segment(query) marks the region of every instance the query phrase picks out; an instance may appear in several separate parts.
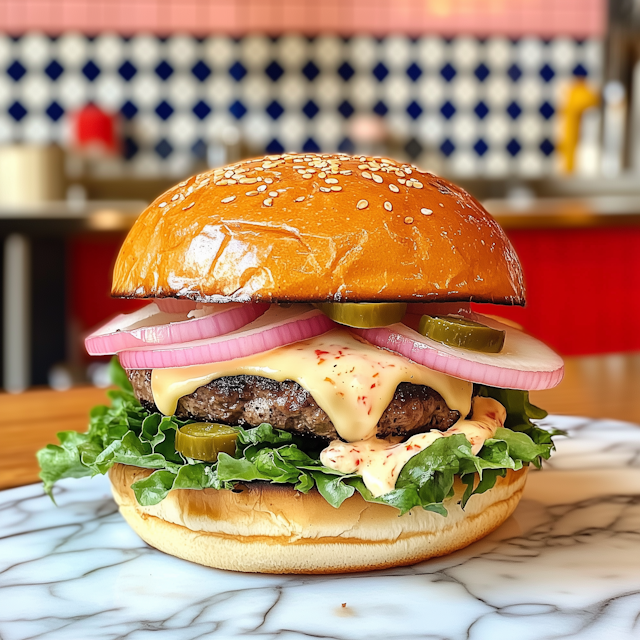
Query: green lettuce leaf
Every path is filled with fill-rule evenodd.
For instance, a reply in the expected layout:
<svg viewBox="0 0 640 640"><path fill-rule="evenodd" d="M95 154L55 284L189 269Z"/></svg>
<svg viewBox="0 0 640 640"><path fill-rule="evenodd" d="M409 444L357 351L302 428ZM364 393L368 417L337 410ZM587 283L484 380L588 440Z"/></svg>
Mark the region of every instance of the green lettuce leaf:
<svg viewBox="0 0 640 640"><path fill-rule="evenodd" d="M463 507L472 495L487 492L509 469L517 470L528 464L539 466L544 459L548 459L554 447L551 436L559 433L542 429L532 421L545 418L546 412L529 403L528 392L499 389L483 386L478 389L479 395L495 398L507 409L506 428L500 428L475 456L466 438L460 434L438 439L431 445L409 460L400 473L394 490L380 497L374 497L357 474L344 474L324 466L319 459L320 449L316 441L297 436L265 424L249 429L239 427L236 451L233 456L221 453L216 464L187 459L175 450L175 431L189 422L146 411L136 399L126 375L114 357L111 366L112 381L120 388L107 392L112 405L96 407L91 411L88 431L84 434L71 431L58 433L59 445L48 445L38 453L44 489L50 496L54 483L61 478L91 476L105 473L116 463L130 464L152 470L151 475L131 485L137 500L143 506L158 504L173 489L233 489L237 484L257 481L292 485L296 490L306 493L315 487L328 503L337 508L357 491L367 501L390 505L404 513L417 506L446 516L443 502L453 495L455 478L459 477L466 486L461 502Z"/></svg>

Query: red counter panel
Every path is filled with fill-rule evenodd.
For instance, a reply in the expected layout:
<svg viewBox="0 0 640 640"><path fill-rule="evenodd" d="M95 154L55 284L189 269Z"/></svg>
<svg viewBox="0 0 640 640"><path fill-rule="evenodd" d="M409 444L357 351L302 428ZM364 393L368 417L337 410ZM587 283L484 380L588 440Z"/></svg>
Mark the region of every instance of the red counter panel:
<svg viewBox="0 0 640 640"><path fill-rule="evenodd" d="M613 228L534 230L512 230L508 234L522 262L527 290L527 306L523 308L492 307L495 313L511 318L564 355L589 354L640 350L640 227L617 227Z"/></svg>

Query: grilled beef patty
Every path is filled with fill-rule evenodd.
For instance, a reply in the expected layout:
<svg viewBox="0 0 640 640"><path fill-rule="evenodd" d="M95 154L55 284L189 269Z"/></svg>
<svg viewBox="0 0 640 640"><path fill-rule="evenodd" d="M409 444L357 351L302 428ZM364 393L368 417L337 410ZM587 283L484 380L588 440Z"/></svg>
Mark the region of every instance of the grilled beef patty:
<svg viewBox="0 0 640 640"><path fill-rule="evenodd" d="M220 378L200 387L193 393L180 399L176 411L178 417L233 425L252 426L268 423L276 428L307 436L314 436L328 440L340 438L328 416L317 404L311 394L294 381L288 380L281 382L253 375L239 375ZM446 430L460 418L459 412L450 410L442 397L430 387L403 382L396 389L393 399L378 422L377 437L408 436L433 429ZM140 369L127 372L137 398L145 408L157 411L151 389L151 369Z"/></svg>

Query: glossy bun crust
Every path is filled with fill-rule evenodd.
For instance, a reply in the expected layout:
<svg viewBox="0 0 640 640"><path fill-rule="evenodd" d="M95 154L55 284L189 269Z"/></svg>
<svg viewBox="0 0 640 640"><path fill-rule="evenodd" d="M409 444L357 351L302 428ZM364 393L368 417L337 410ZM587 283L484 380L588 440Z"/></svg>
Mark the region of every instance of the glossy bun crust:
<svg viewBox="0 0 640 640"><path fill-rule="evenodd" d="M387 301L444 300L523 304L525 295L520 262L502 229L468 193L446 181L414 167L387 159L339 155L289 154L245 161L194 176L166 192L142 213L125 240L115 266L112 295L130 298L179 297L203 302L246 301Z"/></svg>
<svg viewBox="0 0 640 640"><path fill-rule="evenodd" d="M321 574L365 571L412 564L456 551L487 535L505 521L515 509L523 492L528 466L499 478L493 489L472 497L463 512L458 503L464 488L458 480L456 487L456 495L444 503L450 513L446 518L417 507L402 517L393 507L365 502L357 493L343 503L339 509L334 509L314 490L304 495L289 487L271 484L251 483L238 492L226 490L174 490L158 506L140 507L130 487L132 483L148 476L153 471L116 463L109 472L113 494L123 516L140 537L153 547L172 555L203 565L222 569L248 572Z"/></svg>

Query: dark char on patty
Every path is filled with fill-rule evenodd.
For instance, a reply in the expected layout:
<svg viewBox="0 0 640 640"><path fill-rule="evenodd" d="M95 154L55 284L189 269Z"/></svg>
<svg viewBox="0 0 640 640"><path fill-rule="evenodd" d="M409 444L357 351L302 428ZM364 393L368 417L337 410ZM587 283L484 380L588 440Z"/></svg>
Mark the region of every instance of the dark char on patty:
<svg viewBox="0 0 640 640"><path fill-rule="evenodd" d="M198 388L191 394L180 399L176 411L176 417L252 427L266 422L276 428L307 436L314 436L325 440L340 439L328 416L317 404L309 392L294 381L288 380L281 382L253 375L239 375L220 378ZM433 429L446 430L460 418L459 412L450 410L442 396L430 387L403 382L398 385L392 400L377 425L377 437L402 436L406 437ZM151 389L151 369L140 369L127 372L137 398L146 409L157 412Z"/></svg>

